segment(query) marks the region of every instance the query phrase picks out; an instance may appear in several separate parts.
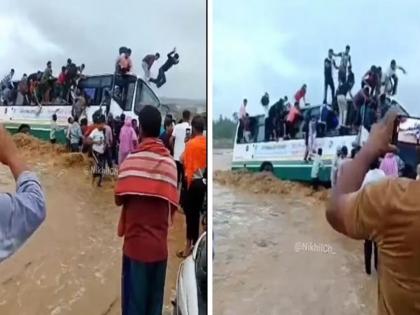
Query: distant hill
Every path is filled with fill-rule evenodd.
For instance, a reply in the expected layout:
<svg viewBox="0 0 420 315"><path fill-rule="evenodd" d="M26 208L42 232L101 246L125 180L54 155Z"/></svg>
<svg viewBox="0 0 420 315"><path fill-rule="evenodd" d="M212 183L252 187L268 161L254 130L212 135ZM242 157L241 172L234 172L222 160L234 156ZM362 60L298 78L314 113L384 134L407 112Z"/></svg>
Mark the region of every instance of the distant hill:
<svg viewBox="0 0 420 315"><path fill-rule="evenodd" d="M206 112L206 100L197 100L189 99L173 98L161 97L160 100L162 105L165 106L169 107L171 113L172 112L180 113L184 110L189 110L193 113L202 113Z"/></svg>

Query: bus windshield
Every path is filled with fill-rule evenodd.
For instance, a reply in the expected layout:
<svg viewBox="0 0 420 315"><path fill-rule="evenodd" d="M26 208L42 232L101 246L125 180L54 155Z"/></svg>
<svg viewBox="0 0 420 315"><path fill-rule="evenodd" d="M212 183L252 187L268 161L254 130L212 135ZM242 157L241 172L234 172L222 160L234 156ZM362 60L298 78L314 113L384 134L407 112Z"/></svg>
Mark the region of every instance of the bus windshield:
<svg viewBox="0 0 420 315"><path fill-rule="evenodd" d="M138 116L143 107L147 105L151 105L156 107L159 108L160 106L160 101L152 90L144 81L139 79L137 82L137 86L135 102L134 107L134 113Z"/></svg>
<svg viewBox="0 0 420 315"><path fill-rule="evenodd" d="M131 111L135 92L135 86L137 78L135 76L125 75L127 76L113 75L108 75L90 76L80 81L79 86L88 98L91 105L100 105L104 100L105 90L113 91L112 97L124 111Z"/></svg>
<svg viewBox="0 0 420 315"><path fill-rule="evenodd" d="M115 74L114 79L113 98L119 105L123 111L131 111L132 109L133 100L135 92L136 78L135 76L125 75L126 76L116 75Z"/></svg>

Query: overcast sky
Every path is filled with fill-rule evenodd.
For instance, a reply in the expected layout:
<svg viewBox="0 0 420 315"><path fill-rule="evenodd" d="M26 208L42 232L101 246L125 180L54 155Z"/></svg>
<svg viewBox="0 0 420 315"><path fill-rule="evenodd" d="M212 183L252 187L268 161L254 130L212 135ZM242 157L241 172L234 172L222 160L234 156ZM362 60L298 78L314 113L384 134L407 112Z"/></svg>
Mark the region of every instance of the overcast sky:
<svg viewBox="0 0 420 315"><path fill-rule="evenodd" d="M414 0L391 1L355 0L357 1L269 0L262 1L252 0L243 1L237 0L226 1L214 0L214 107L214 118L222 114L231 118L233 112L238 111L243 98L248 98L248 111L252 114L263 113L259 100L265 91L270 93L272 102L287 94L289 100L304 82L308 85L307 100L313 104L323 102L323 62L330 47L336 52L343 51L348 43L351 47L351 54L356 81L353 95L360 86L360 77L374 64L380 66L385 70L389 65L391 59L395 59L409 72L405 76L399 71L399 99L414 115L420 115L420 21L419 2ZM334 79L337 85L337 72Z"/></svg>
<svg viewBox="0 0 420 315"><path fill-rule="evenodd" d="M200 99L206 99L206 0L179 0L175 1L159 0L148 1L128 0L120 2L113 0L80 0L62 1L40 0L1 0L0 19L0 75L3 76L11 67L15 68L17 76L43 69L48 60L52 60L55 75L70 56L76 64L85 63L87 74L111 73L114 69L114 63L118 53L118 48L123 45L131 48L133 61L136 72L142 75L141 60L148 53L160 52L163 56L154 67L153 75L157 74L158 67L166 60L166 54L176 46L180 57L180 63L167 72L167 84L158 90L158 96Z"/></svg>

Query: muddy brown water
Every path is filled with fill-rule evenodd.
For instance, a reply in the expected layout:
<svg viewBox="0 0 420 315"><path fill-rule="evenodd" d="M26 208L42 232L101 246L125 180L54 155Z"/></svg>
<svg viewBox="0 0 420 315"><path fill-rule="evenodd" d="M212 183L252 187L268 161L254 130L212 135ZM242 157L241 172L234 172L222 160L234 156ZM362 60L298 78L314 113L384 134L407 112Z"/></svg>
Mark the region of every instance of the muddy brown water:
<svg viewBox="0 0 420 315"><path fill-rule="evenodd" d="M251 314L272 315L324 314L365 315L375 314L377 303L377 278L375 272L371 276L365 275L363 257L363 242L348 239L332 230L325 218L324 201L328 195L327 191L313 194L309 188L299 185L281 182L264 176L236 175L228 171L232 152L228 150L214 150L213 163L215 171L213 198L213 221L215 254L213 266L213 304L214 314L223 315Z"/></svg>
<svg viewBox="0 0 420 315"><path fill-rule="evenodd" d="M102 188L92 187L86 165L77 157L70 158L51 149L51 145L27 143L25 138L23 154L40 177L47 199L47 219L40 228L16 254L0 264L0 314L5 315L79 315L83 314L96 315L114 315L121 314L120 281L121 281L122 239L116 236L116 231L120 210L114 205L112 180L108 179ZM184 217L178 213L169 233L169 257L165 290L164 315L171 314L172 309L170 301L174 295L176 280L176 275L180 261L175 256L176 250L184 247ZM9 170L4 167L0 167L0 183L1 191L14 191L15 184Z"/></svg>

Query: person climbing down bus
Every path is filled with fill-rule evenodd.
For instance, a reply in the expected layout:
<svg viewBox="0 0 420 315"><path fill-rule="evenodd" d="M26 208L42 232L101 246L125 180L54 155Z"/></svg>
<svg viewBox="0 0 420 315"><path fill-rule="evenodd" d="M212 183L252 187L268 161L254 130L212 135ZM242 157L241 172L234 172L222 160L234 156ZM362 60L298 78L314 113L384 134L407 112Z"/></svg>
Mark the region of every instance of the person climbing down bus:
<svg viewBox="0 0 420 315"><path fill-rule="evenodd" d="M307 90L307 86L306 84L302 84L304 85L296 92L294 97L296 102L300 105L300 101L303 100L303 104L306 105L306 98L305 98Z"/></svg>
<svg viewBox="0 0 420 315"><path fill-rule="evenodd" d="M320 182L319 176L320 170L324 168L324 165L322 159L322 155L323 151L322 148L319 148L316 155L315 154L314 160L311 171L312 186L315 191L317 191L319 186Z"/></svg>
<svg viewBox="0 0 420 315"><path fill-rule="evenodd" d="M287 137L293 139L295 136L296 131L295 128L296 124L299 120L301 117L299 102L295 102L295 104L290 110L287 116L286 123L286 129Z"/></svg>
<svg viewBox="0 0 420 315"><path fill-rule="evenodd" d="M151 78L149 81L156 84L157 87L159 88L165 84L166 82L166 77L165 73L173 66L179 63L179 56L177 52L176 54L176 48L174 48L167 56L167 60L159 69L158 77L155 79Z"/></svg>

